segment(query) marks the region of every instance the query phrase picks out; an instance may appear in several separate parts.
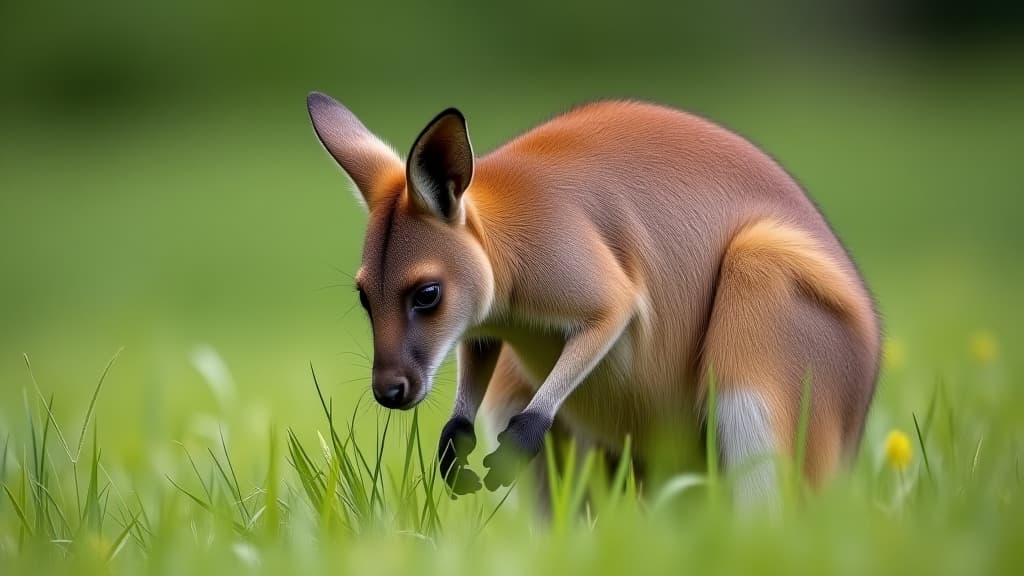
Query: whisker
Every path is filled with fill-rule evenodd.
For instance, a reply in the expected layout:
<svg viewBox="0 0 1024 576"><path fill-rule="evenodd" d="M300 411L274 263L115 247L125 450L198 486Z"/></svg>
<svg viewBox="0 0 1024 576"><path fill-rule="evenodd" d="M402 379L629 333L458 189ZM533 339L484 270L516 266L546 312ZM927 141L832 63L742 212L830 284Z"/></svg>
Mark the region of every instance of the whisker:
<svg viewBox="0 0 1024 576"><path fill-rule="evenodd" d="M356 365L356 367L365 368L370 368L370 359L363 354L358 352L348 351L342 351L336 354L339 356L346 355L350 355L355 357L356 359L363 360L366 364Z"/></svg>
<svg viewBox="0 0 1024 576"><path fill-rule="evenodd" d="M359 382L368 382L372 380L372 376L359 376L361 377L356 377L335 383L337 387L343 387L347 385Z"/></svg>
<svg viewBox="0 0 1024 576"><path fill-rule="evenodd" d="M336 322L341 322L345 320L348 316L359 304L358 302L355 302L340 316L336 318Z"/></svg>
<svg viewBox="0 0 1024 576"><path fill-rule="evenodd" d="M343 350L338 354L350 354L355 356L360 359L368 361L371 359L362 351Z"/></svg>
<svg viewBox="0 0 1024 576"><path fill-rule="evenodd" d="M334 271L345 276L353 282L354 285L355 279L354 275L336 266L330 266Z"/></svg>
<svg viewBox="0 0 1024 576"><path fill-rule="evenodd" d="M329 289L338 288L346 288L354 291L356 288L355 284L351 283L336 283L334 284L329 284L318 287L313 289L315 291L321 291Z"/></svg>
<svg viewBox="0 0 1024 576"><path fill-rule="evenodd" d="M372 409L381 407L377 402L367 402L362 406L362 410L359 414L357 418L361 420L366 417L367 413ZM370 388L367 388L364 394L370 391Z"/></svg>
<svg viewBox="0 0 1024 576"><path fill-rule="evenodd" d="M359 302L352 304L340 318L339 321L343 321L347 319L350 313L351 314L353 310L357 309L358 303Z"/></svg>
<svg viewBox="0 0 1024 576"><path fill-rule="evenodd" d="M430 394L426 397L425 397L422 403L428 410L434 410L438 413L444 413L444 407L440 403L440 398L433 394Z"/></svg>
<svg viewBox="0 0 1024 576"><path fill-rule="evenodd" d="M345 332L367 360L369 360L369 355L367 351L360 342L351 331L350 329L346 328Z"/></svg>

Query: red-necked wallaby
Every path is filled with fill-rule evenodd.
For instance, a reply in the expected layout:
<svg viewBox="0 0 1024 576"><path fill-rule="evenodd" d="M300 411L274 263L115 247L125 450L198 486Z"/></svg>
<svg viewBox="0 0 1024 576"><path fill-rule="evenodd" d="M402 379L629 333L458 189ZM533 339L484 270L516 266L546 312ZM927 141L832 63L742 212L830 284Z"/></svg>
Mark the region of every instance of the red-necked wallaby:
<svg viewBox="0 0 1024 576"><path fill-rule="evenodd" d="M418 135L405 163L341 104L317 92L308 97L308 109L318 138L355 184L369 212L362 264L356 278L360 298L371 319L374 345L372 388L377 401L388 408L409 409L423 400L444 357L457 346L458 381L453 413L440 438L440 469L458 494L478 489L481 481L467 466L467 455L476 445L473 422L482 404L505 425L496 450L484 460L488 489L512 483L518 462L535 457L552 426L612 454L631 436L640 459L654 431L699 432L705 421L707 375L715 374L717 438L723 468L735 471L746 458L793 452L800 418L803 381L812 379L804 473L817 483L856 452L875 385L879 360L879 326L870 297L852 261L816 207L787 172L750 142L704 119L656 104L616 101L584 105L535 128L485 156L475 159L463 114L452 108L441 113ZM739 496L756 496L774 491L774 460L764 457L736 483Z"/></svg>

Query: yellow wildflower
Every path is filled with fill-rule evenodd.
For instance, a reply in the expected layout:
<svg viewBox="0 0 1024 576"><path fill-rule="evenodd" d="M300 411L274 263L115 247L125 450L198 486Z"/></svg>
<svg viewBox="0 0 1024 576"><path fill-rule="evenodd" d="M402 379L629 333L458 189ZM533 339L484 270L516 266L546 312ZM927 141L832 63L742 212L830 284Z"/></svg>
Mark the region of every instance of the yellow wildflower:
<svg viewBox="0 0 1024 576"><path fill-rule="evenodd" d="M892 369L899 369L904 365L906 357L906 350L902 340L895 338L889 337L885 339L883 346L883 361L886 367Z"/></svg>
<svg viewBox="0 0 1024 576"><path fill-rule="evenodd" d="M981 331L972 335L970 340L969 347L970 355L978 364L985 365L989 364L995 359L998 354L998 343L994 335L986 331Z"/></svg>
<svg viewBox="0 0 1024 576"><path fill-rule="evenodd" d="M910 438L900 430L893 429L887 436L884 443L884 451L885 459L892 468L900 470L906 469L909 465L913 456Z"/></svg>

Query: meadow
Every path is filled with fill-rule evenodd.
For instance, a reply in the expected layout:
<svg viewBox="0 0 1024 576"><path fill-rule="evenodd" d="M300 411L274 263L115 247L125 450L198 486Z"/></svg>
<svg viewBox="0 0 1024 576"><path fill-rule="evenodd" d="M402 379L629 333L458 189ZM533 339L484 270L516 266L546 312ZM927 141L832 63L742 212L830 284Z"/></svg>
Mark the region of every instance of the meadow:
<svg viewBox="0 0 1024 576"><path fill-rule="evenodd" d="M733 127L764 147L805 185L854 255L875 293L886 330L886 361L859 458L850 470L819 492L788 478L782 509L773 516L738 516L727 502L729 478L697 470L664 488L638 487L625 467L605 486L587 469L565 470L553 479L555 514L545 523L533 516L528 486L450 500L434 470L436 440L455 389L449 362L431 398L414 413L386 413L369 397L370 334L348 275L357 267L365 217L310 131L301 90L183 101L166 110L120 108L91 116L10 115L0 138L0 574L80 573L591 573L1014 573L1024 561L1022 335L1020 237L1024 83L1008 57L976 63L850 63L840 75L824 63L758 68L686 82L641 73L609 82L582 74L468 87L456 103L428 90L422 98L331 83L314 86L344 100L372 128L403 150L436 110L455 103L466 113L478 152L575 103L601 95L646 97L690 109Z"/></svg>

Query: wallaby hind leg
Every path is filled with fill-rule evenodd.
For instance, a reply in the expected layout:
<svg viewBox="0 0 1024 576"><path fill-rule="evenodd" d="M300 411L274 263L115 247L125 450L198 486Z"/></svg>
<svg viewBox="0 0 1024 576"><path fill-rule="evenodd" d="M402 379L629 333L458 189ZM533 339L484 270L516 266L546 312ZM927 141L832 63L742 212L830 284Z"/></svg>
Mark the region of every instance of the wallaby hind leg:
<svg viewBox="0 0 1024 576"><path fill-rule="evenodd" d="M779 457L791 458L795 453L804 379L810 378L810 407L803 474L815 485L831 474L855 451L874 384L877 365L877 340L870 308L850 285L853 280L803 232L775 222L759 222L745 228L733 239L724 258L703 352L702 375L715 374L717 389L718 446L724 471L735 474L735 495L742 505L777 493L775 463Z"/></svg>

